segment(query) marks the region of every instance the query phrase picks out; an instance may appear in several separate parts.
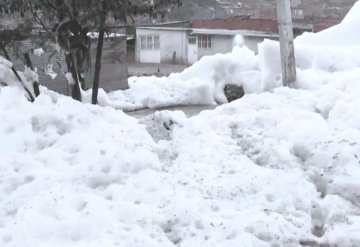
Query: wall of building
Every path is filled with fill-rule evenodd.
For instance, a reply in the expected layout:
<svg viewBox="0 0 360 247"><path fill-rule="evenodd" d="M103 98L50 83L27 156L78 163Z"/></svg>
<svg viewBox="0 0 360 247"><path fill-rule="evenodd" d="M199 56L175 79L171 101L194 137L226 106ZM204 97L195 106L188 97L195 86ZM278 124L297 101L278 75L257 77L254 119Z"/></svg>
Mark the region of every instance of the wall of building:
<svg viewBox="0 0 360 247"><path fill-rule="evenodd" d="M100 82L99 87L103 88L106 91L110 91L128 88L128 84L127 80L128 76L127 65L127 47L126 36L122 37L110 38L105 39L103 49L101 61ZM93 39L91 47L91 69L88 71L86 79L86 86L90 88L92 87L92 82L94 71L95 61L96 55L97 39Z"/></svg>
<svg viewBox="0 0 360 247"><path fill-rule="evenodd" d="M147 29L138 29L137 32L135 61L139 63L149 62L154 63L158 63L158 58L152 57L152 54L145 50L141 50L141 36L159 35L160 39L160 63L165 63L188 64L188 32L181 30L169 30ZM197 54L198 60L204 56L213 55L219 53L227 53L231 52L234 45L234 35L211 35L211 48L197 48ZM256 53L258 52L258 44L264 40L264 37L245 37L244 40L245 45ZM199 41L198 34L197 37L197 42Z"/></svg>
<svg viewBox="0 0 360 247"><path fill-rule="evenodd" d="M53 55L49 62L50 57L53 53L55 51L55 47L48 46L45 52L42 56L35 56L31 51L31 49L35 49L33 42L29 39L21 42L21 53L29 52L29 55L33 65L37 69L37 73L39 77L39 81L40 85L44 86L51 90L55 91L62 94L69 95L70 93L70 89L67 81L63 72L67 71L64 53L57 53ZM12 51L10 51L11 56L11 60L16 70L20 71L24 71L24 62L22 57L16 57ZM51 63L53 71L58 74L55 79L51 79L49 75L45 74L45 67Z"/></svg>
<svg viewBox="0 0 360 247"><path fill-rule="evenodd" d="M212 36L212 45L211 49L202 49L200 48L198 49L199 59L204 56L211 55L218 53L227 53L231 52L234 45L234 40L235 36L213 35ZM257 54L258 52L258 44L262 42L265 38L261 37L251 37L247 36L249 37L244 37L244 43L248 48L252 50Z"/></svg>
<svg viewBox="0 0 360 247"><path fill-rule="evenodd" d="M145 54L144 50L141 50L141 41L140 37L150 35L159 35L160 39L160 63L168 63L187 64L187 36L186 31L182 30L168 30L148 29L144 29L138 28L136 32L136 47L135 58L136 62L141 62L141 51L143 56L148 54ZM148 56L152 56L150 52Z"/></svg>
<svg viewBox="0 0 360 247"><path fill-rule="evenodd" d="M219 53L227 53L232 51L233 45L233 36L217 35L211 35L211 48L209 49L198 48L198 59L199 59L204 56L211 55Z"/></svg>
<svg viewBox="0 0 360 247"><path fill-rule="evenodd" d="M257 54L258 52L258 44L264 41L265 37L257 37L247 36L249 37L244 37L244 43L246 46ZM276 40L278 38L265 38L268 39L272 39Z"/></svg>
<svg viewBox="0 0 360 247"><path fill-rule="evenodd" d="M163 31L160 36L161 61L161 63L168 63L185 64L187 61L187 35L185 31ZM174 62L173 60L174 57Z"/></svg>
<svg viewBox="0 0 360 247"><path fill-rule="evenodd" d="M114 38L112 39L106 39L104 43L102 60L102 64L100 76L100 87L108 91L128 88L127 78L128 76L126 61L126 38ZM64 53L59 54L57 53L49 60L50 56L54 51L56 47L48 46L45 53L41 56L36 56L30 52L30 58L34 67L36 67L38 71L39 79L40 84L52 90L62 94L69 95L70 93L70 89L67 81L63 73L63 72L67 72L67 68ZM86 87L91 89L96 53L96 39L94 39L92 43L91 52L92 65L87 74L86 79ZM20 71L24 71L24 63L22 59L11 55L11 59L16 69ZM26 40L22 42L22 52L29 51L39 47L35 47L31 40ZM53 65L53 71L58 74L56 78L53 81L44 71L48 63Z"/></svg>

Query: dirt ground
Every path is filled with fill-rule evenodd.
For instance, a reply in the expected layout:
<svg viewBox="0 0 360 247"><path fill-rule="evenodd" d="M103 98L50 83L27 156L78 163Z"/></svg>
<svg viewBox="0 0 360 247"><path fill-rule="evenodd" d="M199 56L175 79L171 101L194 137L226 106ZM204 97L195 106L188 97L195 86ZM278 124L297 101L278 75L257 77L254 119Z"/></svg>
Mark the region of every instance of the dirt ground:
<svg viewBox="0 0 360 247"><path fill-rule="evenodd" d="M103 61L101 72L101 83L100 87L104 88L107 92L108 91L123 89L128 89L128 84L126 78L124 78L124 74L126 74L126 65L117 63L111 63ZM127 67L128 73L128 77L135 76L149 76L153 75L158 76L166 76L172 73L181 72L188 66L183 65L165 64L128 64ZM87 80L88 82L92 82L92 73L88 75Z"/></svg>
<svg viewBox="0 0 360 247"><path fill-rule="evenodd" d="M183 71L183 70L188 67L186 65L172 64L160 64L140 63L135 64L129 64L128 67L128 72L129 76L150 76L148 75L166 76L172 73L178 73Z"/></svg>

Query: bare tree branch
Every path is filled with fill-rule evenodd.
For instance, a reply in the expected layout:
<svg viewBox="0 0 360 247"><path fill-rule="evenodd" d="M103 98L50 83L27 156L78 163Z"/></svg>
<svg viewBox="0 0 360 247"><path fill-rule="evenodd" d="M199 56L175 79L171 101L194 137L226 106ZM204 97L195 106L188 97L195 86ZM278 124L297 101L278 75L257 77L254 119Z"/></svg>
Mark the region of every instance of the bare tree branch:
<svg viewBox="0 0 360 247"><path fill-rule="evenodd" d="M35 100L33 96L22 80L20 76L14 67L12 65L12 71L21 84L22 86L29 96L31 102L34 102ZM7 51L3 45L1 48L3 52L6 59L10 61L10 56L9 56Z"/></svg>
<svg viewBox="0 0 360 247"><path fill-rule="evenodd" d="M51 28L48 27L43 20L38 14L33 5L30 1L29 3L30 9L34 18L37 23L41 25L44 30L49 33L53 36L54 36L54 34L51 29Z"/></svg>

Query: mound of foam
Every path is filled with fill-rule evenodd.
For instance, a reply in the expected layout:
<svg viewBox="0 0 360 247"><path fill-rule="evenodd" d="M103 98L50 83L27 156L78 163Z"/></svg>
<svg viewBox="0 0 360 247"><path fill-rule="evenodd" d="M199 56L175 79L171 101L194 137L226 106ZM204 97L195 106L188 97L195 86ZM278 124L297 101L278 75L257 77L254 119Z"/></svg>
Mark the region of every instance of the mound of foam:
<svg viewBox="0 0 360 247"><path fill-rule="evenodd" d="M356 2L352 8L340 24L334 26L320 32L316 33L309 33L307 32L300 36L296 40L296 44L302 45L321 46L358 46L360 43L360 34L355 31L360 25L360 2Z"/></svg>
<svg viewBox="0 0 360 247"><path fill-rule="evenodd" d="M357 2L346 17L340 24L325 30L318 33L305 33L295 39L295 53L297 69L306 70L310 69L321 70L332 72L350 70L360 66L360 57L356 54L360 54L360 34L354 32L360 24L360 2ZM263 89L265 90L281 86L281 69L279 43L275 41L265 40L259 47L259 62L262 73L262 79ZM298 86L303 86L298 83Z"/></svg>
<svg viewBox="0 0 360 247"><path fill-rule="evenodd" d="M228 102L223 91L226 84L232 84L242 86L246 93L257 92L261 91L260 86L260 75L257 57L254 53L245 46L241 47L235 46L232 53L224 54L217 54L213 56L205 56L193 65L185 70L181 73L172 74L168 77L134 77L129 79L129 89L124 91L117 91L109 94L109 105L118 108L129 110L147 107L154 108L175 105L184 105L205 104L224 103Z"/></svg>
<svg viewBox="0 0 360 247"><path fill-rule="evenodd" d="M19 88L26 94L24 89L21 83L16 77L13 71L12 70L13 64L9 61L1 56L0 57L0 87L7 85L5 86L15 87ZM22 72L18 72L19 75L22 81L27 88L31 93L33 95L35 95L33 89L33 82L38 82L38 76L35 72L30 69L26 67L24 71Z"/></svg>
<svg viewBox="0 0 360 247"><path fill-rule="evenodd" d="M145 231L140 229L136 222L132 222L131 212L138 211L131 206L136 205L134 197L126 199L126 195L118 197L104 190L115 185L126 184L129 177L134 178L138 176L144 177L159 170L160 163L154 149L154 143L144 127L120 111L83 104L75 101L70 98L45 91L32 103L26 100L21 89L14 87L5 87L0 90L0 157L0 245L6 247L35 246L115 246L120 242L125 246L130 246L136 239L149 244L154 242ZM131 191L130 187L125 191Z"/></svg>

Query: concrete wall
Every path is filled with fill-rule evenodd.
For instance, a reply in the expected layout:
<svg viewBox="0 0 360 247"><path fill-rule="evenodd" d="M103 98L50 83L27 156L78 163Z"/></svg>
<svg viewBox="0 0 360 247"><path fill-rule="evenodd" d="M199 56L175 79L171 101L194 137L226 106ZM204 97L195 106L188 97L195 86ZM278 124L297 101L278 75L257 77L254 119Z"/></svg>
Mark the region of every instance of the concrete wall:
<svg viewBox="0 0 360 247"><path fill-rule="evenodd" d="M233 41L235 36L228 36L212 35L212 45L211 49L202 49L200 48L198 49L199 59L204 56L211 55L218 53L227 53L231 52L234 45ZM244 37L244 43L248 48L252 50L257 54L258 52L258 44L262 42L265 39L261 37L251 37L247 36L249 37Z"/></svg>
<svg viewBox="0 0 360 247"><path fill-rule="evenodd" d="M102 60L100 75L100 82L99 87L103 88L106 91L111 91L121 89L128 89L127 77L128 79L127 62L127 46L126 37L117 37L115 38L109 38L105 39L103 48L102 57L101 62ZM96 55L97 39L93 39L91 47L91 68L87 74L86 81L86 86L90 88L92 87L92 80L94 72L95 61Z"/></svg>
<svg viewBox="0 0 360 247"><path fill-rule="evenodd" d="M245 45L250 49L253 50L257 55L258 51L258 44L264 41L265 38L261 37L245 37L244 40ZM274 39L273 37L272 39Z"/></svg>
<svg viewBox="0 0 360 247"><path fill-rule="evenodd" d="M141 41L140 36L153 35L159 35L160 39L160 63L168 63L187 64L187 35L185 31L181 30L166 30L148 29L144 29L138 28L136 31L136 43L135 62L141 62L140 57L141 57L140 53L142 52L145 57L147 54L141 50ZM175 61L173 61L173 57L175 57ZM177 54L174 56L174 52ZM150 54L147 56L152 56Z"/></svg>
<svg viewBox="0 0 360 247"><path fill-rule="evenodd" d="M132 39L127 41L127 63L134 63L135 61L135 52L136 40L134 39Z"/></svg>
<svg viewBox="0 0 360 247"><path fill-rule="evenodd" d="M55 48L50 46L48 46L45 53L40 57L35 55L30 52L29 53L30 58L34 67L36 67L39 78L39 83L44 86L52 90L62 94L69 95L70 93L70 89L67 81L62 71L67 71L64 53L58 54L59 53L54 54L49 62L50 55L54 52ZM11 60L16 70L20 71L24 71L24 64L23 57L17 57L11 54ZM31 49L37 48L39 47L35 47L31 40L26 40L21 43L21 52L31 51ZM53 80L43 72L48 63L53 65L53 71L59 75Z"/></svg>
<svg viewBox="0 0 360 247"><path fill-rule="evenodd" d="M126 61L126 38L114 38L112 39L106 39L104 43L100 79L100 87L108 91L128 88L127 78L128 76ZM54 55L49 63L53 65L53 71L59 75L53 80L44 73L44 69L48 62L50 55L54 52L54 47L48 45L46 52L40 57L34 55L30 52L30 57L34 67L38 68L39 80L40 84L52 90L62 94L69 95L70 91L68 83L62 71L67 72L67 67L65 61L65 57L63 51L59 57L58 53ZM92 63L86 77L86 87L88 88L92 87L92 79L94 71L96 52L96 44L97 40L92 40L91 57ZM10 56L16 70L24 71L24 63L22 58L18 58L14 56ZM22 41L22 52L29 51L37 47L30 40ZM61 67L57 64L60 63Z"/></svg>
<svg viewBox="0 0 360 247"><path fill-rule="evenodd" d="M138 28L136 36L136 44L135 61L139 63L146 63L150 61L152 63L157 63L159 55L160 58L160 63L167 64L173 63L180 64L188 64L188 32L184 30L165 30ZM213 55L219 53L228 53L232 51L234 39L234 35L211 35L211 48L198 48L197 55L198 53L198 60L204 56ZM159 35L160 39L160 51L148 50L141 50L141 36L147 36L150 35ZM256 53L258 52L258 44L264 40L264 37L257 37L249 36L244 38L245 45ZM175 56L175 61L172 60ZM174 51L176 54L174 57Z"/></svg>
<svg viewBox="0 0 360 247"><path fill-rule="evenodd" d="M229 36L211 35L211 49L198 48L198 59L199 59L204 56L211 55L219 53L227 53L232 51L233 45L233 36Z"/></svg>

